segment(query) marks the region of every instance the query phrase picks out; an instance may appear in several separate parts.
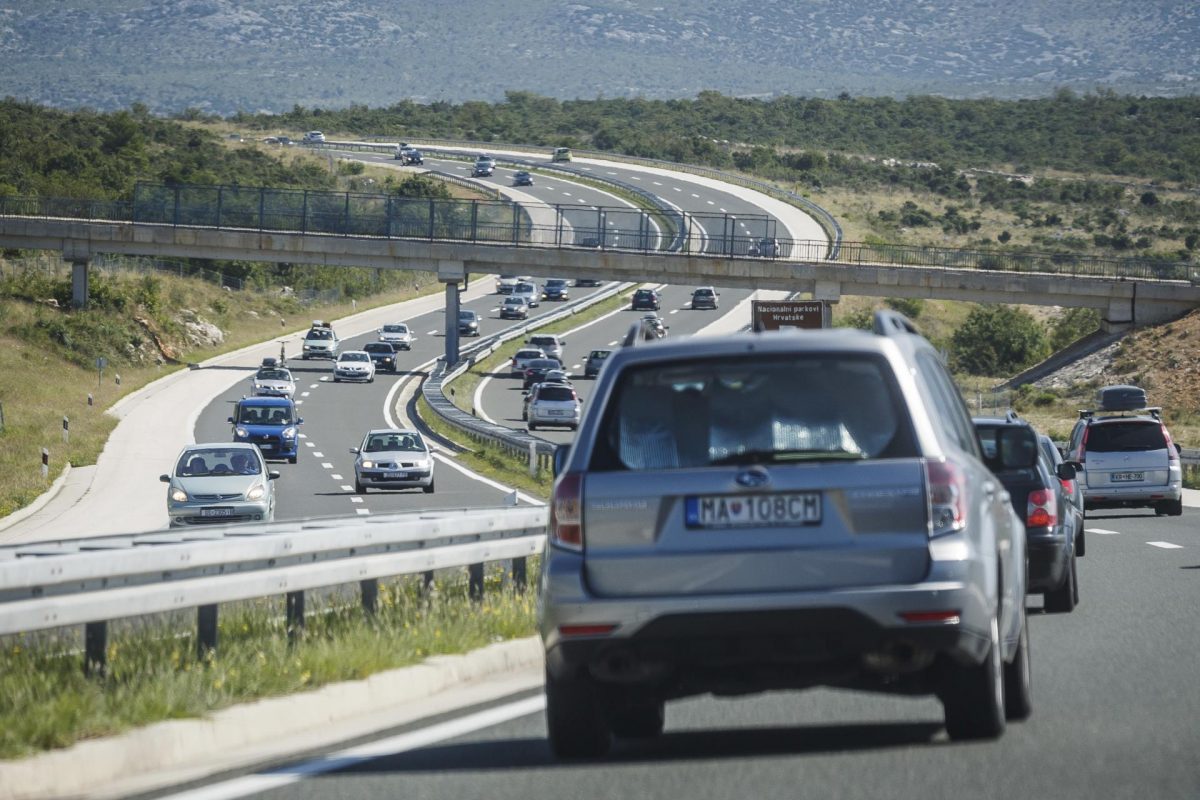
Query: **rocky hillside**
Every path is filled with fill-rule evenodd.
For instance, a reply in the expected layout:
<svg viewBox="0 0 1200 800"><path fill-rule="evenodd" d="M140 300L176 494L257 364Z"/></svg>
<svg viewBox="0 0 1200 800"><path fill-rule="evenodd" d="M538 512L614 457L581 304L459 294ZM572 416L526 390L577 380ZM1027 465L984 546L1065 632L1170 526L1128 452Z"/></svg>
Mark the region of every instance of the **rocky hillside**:
<svg viewBox="0 0 1200 800"><path fill-rule="evenodd" d="M1007 97L1045 95L1059 87L1088 91L1100 86L1136 94L1173 95L1194 91L1200 68L1194 54L1200 35L1200 6L1186 0L1155 2L1014 0L1004 6L1002 22L993 3L895 0L844 0L838 3L680 0L670 3L641 0L472 0L427 4L389 0L325 0L314 4L279 0L10 0L0 7L0 83L4 94L54 105L108 109L142 102L155 111L176 112L188 107L221 113L291 109L294 104L342 108L353 103L379 106L407 98L423 101L497 100L513 88L564 99L605 96L690 97L705 89L740 95L932 94Z"/></svg>

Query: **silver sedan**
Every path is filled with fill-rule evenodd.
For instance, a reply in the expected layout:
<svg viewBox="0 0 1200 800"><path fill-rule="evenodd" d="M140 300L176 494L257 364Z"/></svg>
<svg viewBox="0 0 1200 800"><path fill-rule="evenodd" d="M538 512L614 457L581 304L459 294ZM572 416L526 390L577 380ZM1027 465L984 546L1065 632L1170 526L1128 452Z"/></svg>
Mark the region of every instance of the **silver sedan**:
<svg viewBox="0 0 1200 800"><path fill-rule="evenodd" d="M434 461L427 444L419 432L408 429L374 429L365 435L359 447L350 448L350 452L357 456L354 464L356 493L365 494L368 487L387 489L421 488L425 493L434 493Z"/></svg>

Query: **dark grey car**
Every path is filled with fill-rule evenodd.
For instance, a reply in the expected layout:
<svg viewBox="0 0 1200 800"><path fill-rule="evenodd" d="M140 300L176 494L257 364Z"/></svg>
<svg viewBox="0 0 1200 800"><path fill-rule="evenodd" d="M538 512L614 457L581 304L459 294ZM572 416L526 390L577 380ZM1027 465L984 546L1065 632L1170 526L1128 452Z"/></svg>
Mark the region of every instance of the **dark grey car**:
<svg viewBox="0 0 1200 800"><path fill-rule="evenodd" d="M540 598L540 630L546 653L546 710L551 748L562 757L600 755L615 737L651 737L663 731L665 701L705 693L726 695L827 685L876 691L937 695L944 705L947 730L954 740L1000 736L1008 719L1023 719L1031 712L1023 530L1003 488L984 464L969 414L936 351L898 313L878 312L875 334L851 330L756 333L646 345L636 342L613 353L599 376L573 444L559 448ZM1033 462L1037 453L1013 450L1001 436L1001 453Z"/></svg>

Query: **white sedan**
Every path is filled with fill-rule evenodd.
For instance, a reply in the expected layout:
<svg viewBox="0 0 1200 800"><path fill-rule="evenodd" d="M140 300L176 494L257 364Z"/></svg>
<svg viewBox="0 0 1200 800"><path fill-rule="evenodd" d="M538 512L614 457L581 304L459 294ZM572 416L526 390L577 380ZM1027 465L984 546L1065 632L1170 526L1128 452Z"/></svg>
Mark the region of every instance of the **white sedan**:
<svg viewBox="0 0 1200 800"><path fill-rule="evenodd" d="M407 325L403 323L384 324L378 331L379 341L390 343L398 350L411 350L412 343L415 338Z"/></svg>
<svg viewBox="0 0 1200 800"><path fill-rule="evenodd" d="M373 382L375 375L375 365L368 352L358 350L343 351L334 363L333 374L334 382L346 380L365 382Z"/></svg>

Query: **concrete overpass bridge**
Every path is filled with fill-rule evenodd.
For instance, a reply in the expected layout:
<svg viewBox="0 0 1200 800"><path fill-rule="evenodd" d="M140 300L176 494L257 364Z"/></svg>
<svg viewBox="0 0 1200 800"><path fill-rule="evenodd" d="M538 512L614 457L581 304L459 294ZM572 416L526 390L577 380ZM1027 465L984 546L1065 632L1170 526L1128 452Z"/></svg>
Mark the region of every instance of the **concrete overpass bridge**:
<svg viewBox="0 0 1200 800"><path fill-rule="evenodd" d="M969 250L844 243L831 261L828 242L779 238L768 218L735 221L717 215L667 214L628 208L595 209L584 224L555 206L517 212L513 203L413 199L326 192L289 192L287 209L280 210L277 191L231 187L190 187L196 191L154 186L140 189L132 204L0 197L0 247L59 251L73 266L73 295L78 306L87 300L87 263L96 254L179 257L434 271L446 285L448 323L457 319L458 287L469 273L504 273L787 290L835 302L843 295L910 297L1097 308L1107 327L1116 328L1165 321L1200 306L1200 286L1183 264ZM457 333L448 329L448 355L457 353Z"/></svg>

